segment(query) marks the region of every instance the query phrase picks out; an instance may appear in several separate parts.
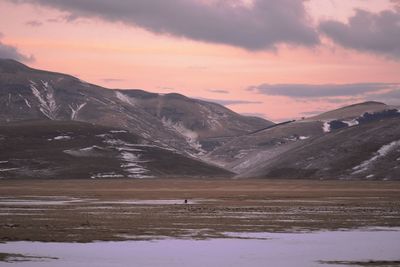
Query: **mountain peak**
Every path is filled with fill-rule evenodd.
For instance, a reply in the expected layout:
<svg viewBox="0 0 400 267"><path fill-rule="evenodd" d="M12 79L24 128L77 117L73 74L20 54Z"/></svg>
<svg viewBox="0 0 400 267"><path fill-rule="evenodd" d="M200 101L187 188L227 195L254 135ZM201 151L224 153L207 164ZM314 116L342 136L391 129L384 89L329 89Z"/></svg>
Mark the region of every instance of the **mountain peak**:
<svg viewBox="0 0 400 267"><path fill-rule="evenodd" d="M0 58L0 72L7 73L15 73L21 71L31 71L32 69L25 65L24 64L12 59L6 59Z"/></svg>

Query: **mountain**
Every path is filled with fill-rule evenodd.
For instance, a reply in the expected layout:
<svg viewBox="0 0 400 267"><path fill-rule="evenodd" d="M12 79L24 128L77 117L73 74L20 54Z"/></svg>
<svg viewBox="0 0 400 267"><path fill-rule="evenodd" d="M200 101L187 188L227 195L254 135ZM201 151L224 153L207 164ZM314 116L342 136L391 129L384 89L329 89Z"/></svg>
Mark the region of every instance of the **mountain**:
<svg viewBox="0 0 400 267"><path fill-rule="evenodd" d="M148 113L162 121L166 127L176 131L187 138L187 139L193 146L197 141L200 149L210 151L230 139L265 127L273 125L273 123L257 117L243 116L232 111L221 105L215 103L189 98L180 94L173 93L161 95L161 94L150 93L140 90L125 90L119 92L127 97L127 102L140 107Z"/></svg>
<svg viewBox="0 0 400 267"><path fill-rule="evenodd" d="M379 154L379 147L389 146L393 142L400 139L400 129L388 127L394 123L398 123L400 116L398 109L378 102L366 102L331 111L317 116L297 121L290 121L274 125L266 128L231 140L208 155L210 161L218 163L225 168L237 173L239 177L265 177L274 178L278 177L293 178L336 178L340 177L355 178L364 178L372 174L355 173L349 172L348 168L339 164L334 167L327 167L318 160L325 157L325 164L333 164L334 160L343 160L357 164L361 164L360 160ZM393 169L387 169L388 173L369 177L377 177L394 179L396 177ZM324 146L316 145L317 140L324 140ZM369 129L360 136L355 133L361 130ZM324 153L327 148L330 152L329 157ZM353 138L349 138L346 133L353 134ZM381 127L382 123L389 126ZM371 150L364 150L367 146ZM309 170L313 165L315 169ZM374 142L374 146L368 145ZM341 150L347 153L341 154Z"/></svg>
<svg viewBox="0 0 400 267"><path fill-rule="evenodd" d="M256 167L243 172L240 176L245 177L293 178L338 179L367 179L400 180L400 116L397 117L379 120L340 130L311 139L304 142L300 142L295 146Z"/></svg>
<svg viewBox="0 0 400 267"><path fill-rule="evenodd" d="M87 83L69 75L33 69L13 60L0 60L0 146L2 153L0 157L0 177L91 177L95 178L112 177L204 176L221 177L235 175L239 178L259 177L264 178L354 179L400 179L399 167L400 157L400 108L373 101L347 106L312 117L275 124L260 118L242 116L218 104L191 98L176 93L164 94L151 93L141 90L113 90Z"/></svg>
<svg viewBox="0 0 400 267"><path fill-rule="evenodd" d="M0 59L0 123L27 120L66 120L87 122L110 127L125 129L132 133L155 142L161 147L172 149L188 155L196 157L224 143L228 139L271 125L271 122L258 118L242 116L218 104L193 99L177 94L169 94L163 95L137 90L112 90L88 83L69 75L33 69L13 60L6 60Z"/></svg>
<svg viewBox="0 0 400 267"><path fill-rule="evenodd" d="M228 177L232 174L225 170L159 147L154 143L139 136L125 130L80 122L72 121L62 121L46 120L34 121L30 120L0 124L0 174L0 178L45 178L58 179L67 178L71 179L88 178L125 178L178 177Z"/></svg>

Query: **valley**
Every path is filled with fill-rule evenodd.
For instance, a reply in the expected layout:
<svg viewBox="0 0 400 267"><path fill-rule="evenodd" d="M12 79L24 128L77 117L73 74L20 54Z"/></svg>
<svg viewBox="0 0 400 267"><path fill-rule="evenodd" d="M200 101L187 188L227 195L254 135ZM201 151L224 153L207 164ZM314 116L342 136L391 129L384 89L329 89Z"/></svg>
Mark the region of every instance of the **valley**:
<svg viewBox="0 0 400 267"><path fill-rule="evenodd" d="M261 180L191 179L174 179L128 180L124 179L100 180L28 180L0 181L0 241L11 241L80 242L128 240L147 240L171 238L196 239L227 238L229 232L240 233L260 233L269 232L288 233L354 229L370 229L378 231L383 227L400 228L400 186L398 182L364 181ZM184 204L184 199L188 199L188 204Z"/></svg>

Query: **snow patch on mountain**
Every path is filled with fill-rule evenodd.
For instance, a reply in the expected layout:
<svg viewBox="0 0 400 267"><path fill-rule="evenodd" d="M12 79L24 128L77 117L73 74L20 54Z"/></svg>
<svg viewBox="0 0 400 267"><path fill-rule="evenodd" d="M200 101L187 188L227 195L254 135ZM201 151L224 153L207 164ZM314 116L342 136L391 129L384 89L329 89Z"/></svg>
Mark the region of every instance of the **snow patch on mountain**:
<svg viewBox="0 0 400 267"><path fill-rule="evenodd" d="M86 148L74 149L64 150L63 152L72 156L79 157L91 157L102 156L104 151L106 151L106 149L102 147L96 146L91 146Z"/></svg>
<svg viewBox="0 0 400 267"><path fill-rule="evenodd" d="M20 98L24 100L25 103L28 108L32 108L32 107L29 101L20 94L18 94Z"/></svg>
<svg viewBox="0 0 400 267"><path fill-rule="evenodd" d="M387 155L394 150L398 148L400 148L400 140L396 141L394 141L388 144L383 146L376 152L374 156L358 165L353 168L354 172L352 173L355 174L360 173L366 171L370 165L370 164L383 157Z"/></svg>
<svg viewBox="0 0 400 267"><path fill-rule="evenodd" d="M84 103L77 105L79 104L72 105L74 104L69 105L69 107L71 110L71 120L76 120L78 116L78 112L83 108L85 107L87 103L86 102Z"/></svg>
<svg viewBox="0 0 400 267"><path fill-rule="evenodd" d="M72 139L72 137L67 135L59 135L61 136L57 136L53 138L48 139L48 141L59 140L68 140Z"/></svg>
<svg viewBox="0 0 400 267"><path fill-rule="evenodd" d="M344 123L348 125L348 127L350 127L354 126L359 125L359 121L355 119L348 121L341 121Z"/></svg>
<svg viewBox="0 0 400 267"><path fill-rule="evenodd" d="M330 121L326 121L323 123L323 127L322 128L324 133L328 133L332 131L331 130Z"/></svg>
<svg viewBox="0 0 400 267"><path fill-rule="evenodd" d="M186 128L181 122L174 123L173 121L164 117L163 116L162 121L163 125L168 128L174 131L183 136L191 147L202 152L203 152L201 145L198 141L198 135L196 132Z"/></svg>
<svg viewBox="0 0 400 267"><path fill-rule="evenodd" d="M149 173L151 172L142 165L149 161L140 160L142 156L140 152L143 152L143 150L135 147L139 146L138 144L134 144L128 143L119 139L114 139L106 136L103 142L107 144L112 148L119 152L120 154L119 156L122 162L121 167L124 172L128 174L128 177L133 178L154 178Z"/></svg>
<svg viewBox="0 0 400 267"><path fill-rule="evenodd" d="M118 91L117 90L115 94L117 98L123 102L128 104L132 106L135 106L136 104L134 99Z"/></svg>
<svg viewBox="0 0 400 267"><path fill-rule="evenodd" d="M111 130L110 133L128 133L128 131L124 130Z"/></svg>
<svg viewBox="0 0 400 267"><path fill-rule="evenodd" d="M120 178L124 177L123 175L115 173L116 172L109 172L107 173L102 173L94 174L90 177L93 179L104 178Z"/></svg>
<svg viewBox="0 0 400 267"><path fill-rule="evenodd" d="M58 113L59 107L56 102L54 95L54 91L52 87L50 86L48 82L42 81L41 82L42 84L39 88L39 85L32 81L30 81L30 87L34 96L36 97L39 102L39 108L42 113L48 118L52 120L56 120Z"/></svg>

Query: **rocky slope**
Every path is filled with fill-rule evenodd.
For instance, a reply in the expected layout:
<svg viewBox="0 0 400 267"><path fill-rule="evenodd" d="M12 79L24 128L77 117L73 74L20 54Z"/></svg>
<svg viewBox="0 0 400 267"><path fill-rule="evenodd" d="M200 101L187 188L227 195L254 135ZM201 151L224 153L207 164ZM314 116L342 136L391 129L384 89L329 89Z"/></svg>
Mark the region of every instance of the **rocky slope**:
<svg viewBox="0 0 400 267"><path fill-rule="evenodd" d="M211 142L206 139L223 136L236 136L273 124L263 119L242 116L219 105L189 98L176 94L161 95L138 90L111 90L87 83L69 75L32 69L16 61L0 59L0 123L24 120L40 119L57 120L67 120L88 122L106 126L121 128L158 143L162 147L175 149L180 152L194 156L205 153L205 150L210 150L223 143L220 142Z"/></svg>
<svg viewBox="0 0 400 267"><path fill-rule="evenodd" d="M42 121L29 121L6 123L0 124L0 178L50 178L54 179L69 178L125 178L178 177L228 177L232 174L220 168L184 156L173 151L162 149L152 142L125 130L112 128L80 122L64 121L40 120Z"/></svg>
<svg viewBox="0 0 400 267"><path fill-rule="evenodd" d="M396 123L396 119L400 118L400 114L397 108L391 107L382 103L372 102L367 102L331 111L311 118L274 125L266 129L242 136L231 140L208 155L209 159L234 172L240 177L284 177L321 178L325 177L336 178L350 174L345 172L338 167L322 173L317 171L311 172L299 163L300 159L295 156L310 153L315 155L306 157L311 159L316 169L323 169L328 167L315 161L316 158L323 158L325 154L322 149L312 149L307 145L321 138L330 138L328 144L334 144L339 148L330 154L333 158L344 159L348 160L352 158L355 163L361 156L362 150L356 150L359 145L366 146L365 142L369 143L375 140L381 145L389 144L394 141L391 137L396 134L396 129L383 128L368 131L366 136L352 138L350 143L345 143L345 135L337 135L338 132L347 131L355 131L365 126L374 129L381 123ZM340 155L341 148L348 152L353 145L354 149L349 155ZM297 164L298 168L290 167L285 169L282 164L290 165ZM348 178L361 178L360 175L351 174ZM283 159L291 159L292 162L281 163ZM379 143L377 135L383 138ZM382 178L383 174L376 176ZM312 163L308 161L307 166ZM392 177L392 175L384 175Z"/></svg>
<svg viewBox="0 0 400 267"><path fill-rule="evenodd" d="M111 90L87 83L69 75L32 69L13 60L0 60L0 143L2 153L0 157L0 176L5 177L123 177L143 177L180 175L189 176L222 176L234 173L239 177L336 179L399 179L400 145L399 108L376 102L366 102L345 107L308 118L276 124L259 118L242 116L220 105L175 94L159 94L138 90Z"/></svg>
<svg viewBox="0 0 400 267"><path fill-rule="evenodd" d="M341 129L303 142L299 142L297 145L261 164L240 174L243 177L295 178L336 179L367 179L400 180L400 116L395 118L390 118L378 120L353 127Z"/></svg>

